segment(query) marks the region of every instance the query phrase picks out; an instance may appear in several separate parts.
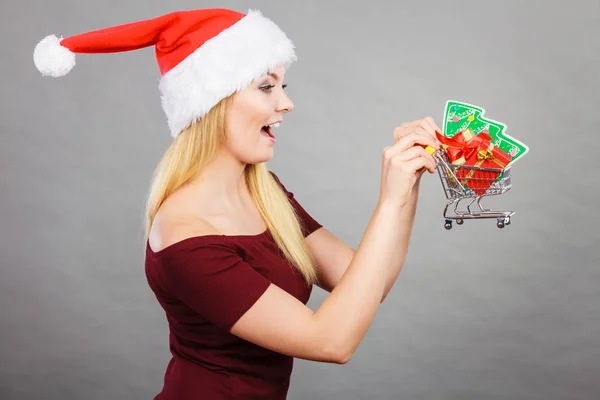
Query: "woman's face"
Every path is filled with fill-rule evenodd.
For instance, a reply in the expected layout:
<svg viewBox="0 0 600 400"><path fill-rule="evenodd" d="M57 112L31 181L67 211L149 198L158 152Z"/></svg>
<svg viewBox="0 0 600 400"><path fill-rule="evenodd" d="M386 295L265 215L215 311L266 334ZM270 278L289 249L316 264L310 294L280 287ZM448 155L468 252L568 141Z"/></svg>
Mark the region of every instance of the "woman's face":
<svg viewBox="0 0 600 400"><path fill-rule="evenodd" d="M243 163L254 164L267 161L272 158L277 127L273 125L281 122L284 114L293 110L293 104L284 91L283 81L286 69L279 67L270 74L263 76L235 95L231 104L228 109L226 118L227 132L226 149Z"/></svg>

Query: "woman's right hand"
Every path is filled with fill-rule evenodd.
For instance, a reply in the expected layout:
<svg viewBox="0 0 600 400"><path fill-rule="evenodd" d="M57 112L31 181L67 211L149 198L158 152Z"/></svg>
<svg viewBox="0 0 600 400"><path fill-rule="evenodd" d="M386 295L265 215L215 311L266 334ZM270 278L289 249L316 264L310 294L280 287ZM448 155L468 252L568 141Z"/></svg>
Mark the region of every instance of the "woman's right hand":
<svg viewBox="0 0 600 400"><path fill-rule="evenodd" d="M431 173L435 173L436 163L433 157L425 150L426 145L439 149L440 145L431 133L419 127L418 121L401 125L398 129L412 129L409 133L405 134L392 146L385 147L383 151L380 195L379 204L390 204L395 207L402 207L406 205L422 169L426 169Z"/></svg>

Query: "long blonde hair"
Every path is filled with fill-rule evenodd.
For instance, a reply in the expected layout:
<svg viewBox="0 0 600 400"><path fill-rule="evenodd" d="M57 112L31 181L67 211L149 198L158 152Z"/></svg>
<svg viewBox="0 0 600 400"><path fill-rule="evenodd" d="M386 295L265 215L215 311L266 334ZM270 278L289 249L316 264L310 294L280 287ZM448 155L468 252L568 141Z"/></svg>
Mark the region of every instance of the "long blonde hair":
<svg viewBox="0 0 600 400"><path fill-rule="evenodd" d="M151 227L158 210L166 199L179 188L199 175L205 166L213 160L226 136L225 115L233 96L231 96L222 100L201 119L175 138L161 159L154 173L147 200L145 214L145 239L148 239ZM313 259L304 241L298 218L285 193L268 170L266 163L248 164L244 172L248 188L252 199L264 220L270 232L286 259L300 271L307 284L317 283L317 270Z"/></svg>

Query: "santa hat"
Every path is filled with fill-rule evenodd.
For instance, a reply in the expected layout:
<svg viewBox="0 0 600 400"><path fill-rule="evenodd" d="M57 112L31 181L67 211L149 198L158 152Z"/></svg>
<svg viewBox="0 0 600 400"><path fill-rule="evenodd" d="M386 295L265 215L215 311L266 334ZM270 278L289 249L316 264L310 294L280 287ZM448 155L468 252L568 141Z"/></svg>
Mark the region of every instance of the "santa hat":
<svg viewBox="0 0 600 400"><path fill-rule="evenodd" d="M154 45L161 77L159 87L162 105L172 137L176 137L181 131L203 116L222 99L246 87L249 83L279 66L288 67L296 58L293 44L279 27L256 10L251 10L246 14L224 9L205 9L174 12L152 19L121 25L60 39L53 35L48 36L38 43L34 51L34 64L43 75L55 77L66 75L75 65L75 53L109 53L131 51Z"/></svg>

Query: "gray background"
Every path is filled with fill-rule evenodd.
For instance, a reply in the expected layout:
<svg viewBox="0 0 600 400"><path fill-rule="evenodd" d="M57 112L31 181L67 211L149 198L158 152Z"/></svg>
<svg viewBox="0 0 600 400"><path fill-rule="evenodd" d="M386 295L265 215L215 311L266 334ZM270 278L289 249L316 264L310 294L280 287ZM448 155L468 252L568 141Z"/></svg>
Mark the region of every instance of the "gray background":
<svg viewBox="0 0 600 400"><path fill-rule="evenodd" d="M158 392L169 356L166 320L144 279L141 214L152 171L170 140L158 96L158 74L152 48L123 54L78 56L78 66L64 79L42 78L33 66L32 51L38 40L51 33L64 36L156 16L178 9L224 6L238 9L259 8L281 26L298 46L299 61L287 75L288 91L296 107L279 130L276 155L270 165L316 219L352 246L357 245L377 199L381 149L390 143L393 126L431 114L440 125L446 99L456 99L484 106L488 117L507 123L510 134L528 144L532 151L513 167L513 190L484 204L517 211L511 226L500 231L493 221L471 221L446 232L441 215L445 200L437 175L426 175L408 261L396 285L352 361L344 366L297 361L289 399L600 399L600 261L598 223L598 130L600 50L600 6L598 1L474 1L373 1L351 5L346 1L143 1L2 1L0 83L3 92L0 142L1 238L0 317L0 399L150 399ZM317 289L309 305L316 308L325 295Z"/></svg>

